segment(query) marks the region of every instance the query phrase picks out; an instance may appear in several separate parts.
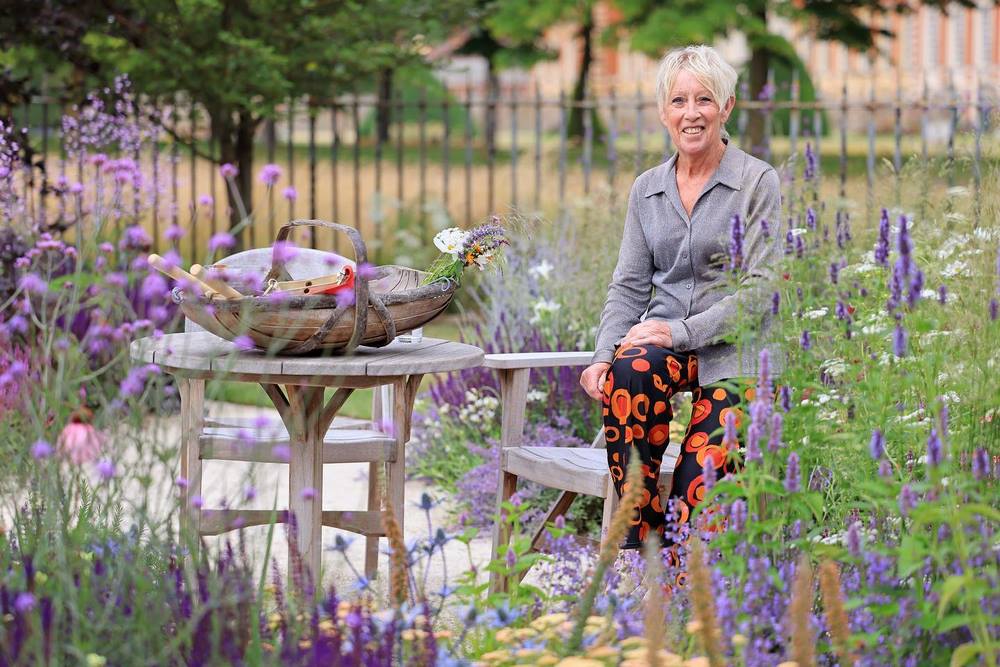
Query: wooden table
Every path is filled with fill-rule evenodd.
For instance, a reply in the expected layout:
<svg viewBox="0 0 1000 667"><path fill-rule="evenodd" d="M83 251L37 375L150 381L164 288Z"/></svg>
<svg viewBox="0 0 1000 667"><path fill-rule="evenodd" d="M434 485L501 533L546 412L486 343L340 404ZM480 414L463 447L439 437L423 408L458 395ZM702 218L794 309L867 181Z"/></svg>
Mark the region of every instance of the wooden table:
<svg viewBox="0 0 1000 667"><path fill-rule="evenodd" d="M358 515L374 526L381 526L381 512L323 512L322 464L324 435L335 416L354 389L388 385L392 387L392 431L398 447L396 459L388 463L388 499L401 526L404 514L405 443L409 440L413 402L423 374L458 370L481 365L485 354L476 346L426 337L419 343L394 342L382 348L359 347L352 356L268 356L261 352L241 352L231 343L207 332L167 334L157 339L145 338L132 342L129 355L135 362L154 363L177 378L181 399L182 443L181 474L190 481L202 479L198 440L203 426L204 381L217 379L259 383L273 402L289 434L291 454L289 462L289 508L297 521L296 544L304 562L319 580L322 547L321 530L323 524L360 532ZM338 387L330 400L324 403L324 388ZM304 488L316 490L302 494Z"/></svg>

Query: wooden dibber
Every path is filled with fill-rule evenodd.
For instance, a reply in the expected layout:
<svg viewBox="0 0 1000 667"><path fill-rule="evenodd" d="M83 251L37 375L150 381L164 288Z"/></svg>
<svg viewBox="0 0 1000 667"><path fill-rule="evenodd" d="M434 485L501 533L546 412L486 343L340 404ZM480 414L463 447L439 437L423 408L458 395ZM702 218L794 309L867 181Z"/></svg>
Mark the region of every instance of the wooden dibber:
<svg viewBox="0 0 1000 667"><path fill-rule="evenodd" d="M304 280L280 281L274 286L280 291L304 295L315 294L332 294L342 290L353 289L354 281L354 270L349 266L344 266L338 273Z"/></svg>
<svg viewBox="0 0 1000 667"><path fill-rule="evenodd" d="M225 298L241 298L245 296L223 280L209 277L204 267L198 263L191 266L191 274L204 283L209 285Z"/></svg>
<svg viewBox="0 0 1000 667"><path fill-rule="evenodd" d="M198 287L203 291L204 295L209 297L222 296L215 288L191 274L177 266L168 266L165 260L157 254L150 254L147 259L149 265L161 272L177 281L186 281L193 285Z"/></svg>

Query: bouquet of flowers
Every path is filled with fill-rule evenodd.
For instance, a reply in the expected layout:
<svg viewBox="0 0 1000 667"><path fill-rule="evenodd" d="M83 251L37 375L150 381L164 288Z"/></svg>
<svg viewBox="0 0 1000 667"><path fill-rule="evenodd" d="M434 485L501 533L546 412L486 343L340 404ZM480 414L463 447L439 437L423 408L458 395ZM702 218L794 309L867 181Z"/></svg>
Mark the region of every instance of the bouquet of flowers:
<svg viewBox="0 0 1000 667"><path fill-rule="evenodd" d="M443 253L429 268L429 276L425 281L426 285L443 279L452 280L459 284L465 268L474 265L481 270L499 259L499 250L502 245L508 244L498 218L494 216L490 223L465 231L455 227L443 230L434 237L434 244Z"/></svg>

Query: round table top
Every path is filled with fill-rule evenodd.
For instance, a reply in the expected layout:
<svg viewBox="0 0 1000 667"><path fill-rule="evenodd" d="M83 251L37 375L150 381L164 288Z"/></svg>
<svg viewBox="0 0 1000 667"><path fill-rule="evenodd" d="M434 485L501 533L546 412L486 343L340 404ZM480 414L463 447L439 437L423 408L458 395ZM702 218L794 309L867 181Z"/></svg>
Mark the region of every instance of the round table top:
<svg viewBox="0 0 1000 667"><path fill-rule="evenodd" d="M242 352L230 342L207 332L165 334L158 338L147 337L134 341L130 347L130 356L134 361L156 364L168 372L188 375L217 376L236 374L241 376L332 377L388 377L451 371L480 366L484 358L483 350L473 345L426 337L419 343L404 343L397 340L382 348L359 346L351 356L289 356L271 355L258 351Z"/></svg>

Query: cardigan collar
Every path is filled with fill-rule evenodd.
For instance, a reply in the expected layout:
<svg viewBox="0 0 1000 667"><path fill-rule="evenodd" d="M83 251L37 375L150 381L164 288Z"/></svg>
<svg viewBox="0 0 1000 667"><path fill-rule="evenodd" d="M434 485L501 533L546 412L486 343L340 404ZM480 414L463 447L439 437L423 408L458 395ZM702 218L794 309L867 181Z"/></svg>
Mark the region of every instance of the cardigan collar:
<svg viewBox="0 0 1000 667"><path fill-rule="evenodd" d="M706 183L703 189L702 194L708 191L717 184L722 184L734 190L741 190L741 184L746 156L743 151L728 141L721 161L715 172ZM656 169L657 173L648 180L645 197L664 192L670 194L677 192L675 170L678 154L676 150L669 160Z"/></svg>

